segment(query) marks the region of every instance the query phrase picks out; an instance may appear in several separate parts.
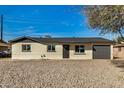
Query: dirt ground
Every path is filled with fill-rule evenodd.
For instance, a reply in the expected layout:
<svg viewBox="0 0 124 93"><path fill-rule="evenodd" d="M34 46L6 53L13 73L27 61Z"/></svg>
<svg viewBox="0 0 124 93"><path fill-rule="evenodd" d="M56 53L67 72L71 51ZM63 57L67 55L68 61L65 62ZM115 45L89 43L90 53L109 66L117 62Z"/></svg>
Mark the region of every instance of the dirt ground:
<svg viewBox="0 0 124 93"><path fill-rule="evenodd" d="M108 60L31 60L27 61L23 60L13 60L13 61L10 59L0 59L0 87L15 88L38 88L46 88L44 87L51 88L75 88L94 88L92 87L99 88L103 88L120 87L124 87L124 75L123 68L121 68L116 65L117 63L117 61L112 62Z"/></svg>

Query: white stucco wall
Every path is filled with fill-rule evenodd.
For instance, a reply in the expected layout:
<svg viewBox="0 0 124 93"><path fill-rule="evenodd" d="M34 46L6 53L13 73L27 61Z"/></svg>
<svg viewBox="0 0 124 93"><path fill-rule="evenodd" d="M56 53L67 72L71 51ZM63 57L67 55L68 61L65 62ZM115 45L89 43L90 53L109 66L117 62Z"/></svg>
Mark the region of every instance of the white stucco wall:
<svg viewBox="0 0 124 93"><path fill-rule="evenodd" d="M75 45L73 44L74 45L70 45L70 59L92 59L92 45L90 44L84 44L85 48L85 53L81 54L76 54L75 51Z"/></svg>
<svg viewBox="0 0 124 93"><path fill-rule="evenodd" d="M56 44L55 48L56 46L56 52L47 52L47 45L38 43L16 43L12 45L12 59L44 59L42 58L47 59L63 59L63 45L57 44ZM70 49L69 51L70 57L69 55L70 59L92 59L92 46L90 45L85 45L85 53L83 54L75 54L75 45L70 45ZM22 44L31 44L31 52L22 52ZM45 55L47 57L41 57L41 55Z"/></svg>
<svg viewBox="0 0 124 93"><path fill-rule="evenodd" d="M47 46L46 44L36 43L35 42L31 43L26 43L22 42L24 43L18 43L12 44L12 59L63 59L63 45L61 44L57 44L55 45L56 51L57 52L47 52ZM69 59L93 59L92 53L93 55L92 45L94 44L80 44L85 46L85 53L83 54L75 54L75 44L70 44L69 57ZM22 44L31 44L31 52L22 52ZM111 44L111 59L113 59L113 53L112 49L113 51L113 47ZM41 57L41 55L45 55L47 57L42 58L44 57ZM100 45L106 45L104 44L97 44ZM97 45L96 43L95 45Z"/></svg>
<svg viewBox="0 0 124 93"><path fill-rule="evenodd" d="M113 56L118 59L124 59L124 47L122 46L117 47L117 46L113 48ZM119 48L121 48L120 52L119 49Z"/></svg>
<svg viewBox="0 0 124 93"><path fill-rule="evenodd" d="M45 55L47 57L44 57L44 59L62 59L62 46L60 45L56 45L56 52L47 52L47 45L42 44L38 43L15 43L17 44L13 44L12 47L12 59L43 59L43 57L41 57L41 55ZM22 52L22 44L31 44L31 52Z"/></svg>
<svg viewBox="0 0 124 93"><path fill-rule="evenodd" d="M111 58L112 60L114 56L113 49L113 45L111 45Z"/></svg>

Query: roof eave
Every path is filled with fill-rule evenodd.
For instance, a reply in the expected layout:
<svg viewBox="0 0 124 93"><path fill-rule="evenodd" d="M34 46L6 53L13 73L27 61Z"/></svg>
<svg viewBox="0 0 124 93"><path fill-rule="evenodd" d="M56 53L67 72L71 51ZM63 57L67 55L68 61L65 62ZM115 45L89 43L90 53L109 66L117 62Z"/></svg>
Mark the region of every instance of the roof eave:
<svg viewBox="0 0 124 93"><path fill-rule="evenodd" d="M19 40L22 39L27 39L37 42L42 43L37 40L30 37L24 37L26 36L18 38L17 38L13 40L7 41L10 43L14 43Z"/></svg>

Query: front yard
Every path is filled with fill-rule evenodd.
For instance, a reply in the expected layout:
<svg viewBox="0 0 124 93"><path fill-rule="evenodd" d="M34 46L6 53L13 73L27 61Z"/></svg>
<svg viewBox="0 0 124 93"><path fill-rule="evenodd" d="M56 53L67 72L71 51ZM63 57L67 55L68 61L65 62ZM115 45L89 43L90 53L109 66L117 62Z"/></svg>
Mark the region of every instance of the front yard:
<svg viewBox="0 0 124 93"><path fill-rule="evenodd" d="M0 61L0 87L42 87L58 87L58 88L62 87L66 88L67 87L72 87L76 88L81 87L79 88L94 87L124 87L124 74L123 69L118 67L109 61L105 60L76 60L78 61L70 60L38 60L32 61L34 60L26 61L11 61L10 59L4 60L4 59Z"/></svg>

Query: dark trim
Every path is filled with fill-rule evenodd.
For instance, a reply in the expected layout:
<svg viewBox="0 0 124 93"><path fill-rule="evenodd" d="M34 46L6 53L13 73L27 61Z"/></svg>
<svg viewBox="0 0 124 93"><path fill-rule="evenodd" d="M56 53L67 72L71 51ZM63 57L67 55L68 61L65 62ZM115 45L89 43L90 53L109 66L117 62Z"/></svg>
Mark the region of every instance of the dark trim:
<svg viewBox="0 0 124 93"><path fill-rule="evenodd" d="M47 47L47 52L56 52L56 45L55 44L48 44ZM52 50L52 48L54 45L55 50ZM50 48L51 50L48 49L48 46L50 45Z"/></svg>
<svg viewBox="0 0 124 93"><path fill-rule="evenodd" d="M47 50L47 52L57 52L53 50L52 51L48 50Z"/></svg>
<svg viewBox="0 0 124 93"><path fill-rule="evenodd" d="M31 45L32 44L22 44L21 47L22 52L31 52L31 48L32 50ZM23 46L25 45L25 46L29 45L30 46L30 50L23 50Z"/></svg>
<svg viewBox="0 0 124 93"><path fill-rule="evenodd" d="M75 54L81 54L85 53L85 45L79 44L81 45L77 45L76 43L75 48ZM78 47L83 46L84 48L84 52L76 52L76 46L80 46Z"/></svg>
<svg viewBox="0 0 124 93"><path fill-rule="evenodd" d="M84 53L81 53L75 52L74 55L86 55L85 51Z"/></svg>
<svg viewBox="0 0 124 93"><path fill-rule="evenodd" d="M26 51L22 50L22 52L32 52L30 51Z"/></svg>
<svg viewBox="0 0 124 93"><path fill-rule="evenodd" d="M8 42L12 43L16 43L20 40L28 39L33 41L36 42L42 43L38 41L39 40L34 39L31 37L27 37L23 36L25 37L21 37L8 41Z"/></svg>

